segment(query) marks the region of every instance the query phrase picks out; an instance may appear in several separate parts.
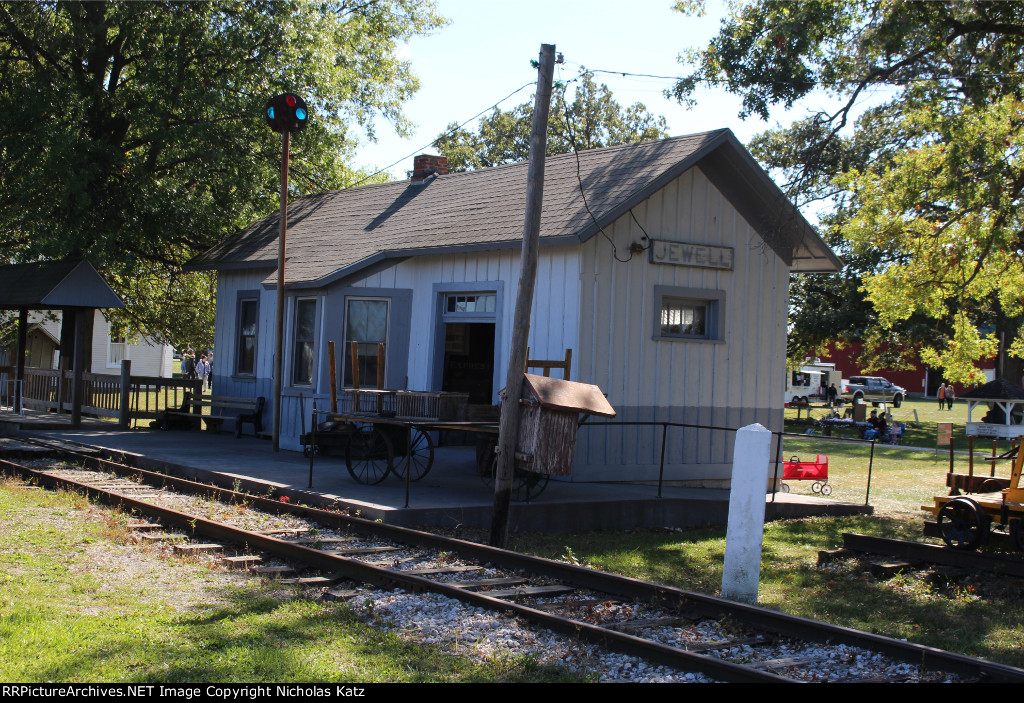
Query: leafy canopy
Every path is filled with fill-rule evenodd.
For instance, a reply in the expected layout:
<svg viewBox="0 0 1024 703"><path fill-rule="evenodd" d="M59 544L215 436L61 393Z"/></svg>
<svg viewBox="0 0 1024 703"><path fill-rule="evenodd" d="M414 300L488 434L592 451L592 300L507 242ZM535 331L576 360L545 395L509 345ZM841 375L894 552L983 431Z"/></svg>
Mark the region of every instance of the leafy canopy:
<svg viewBox="0 0 1024 703"><path fill-rule="evenodd" d="M404 129L401 105L418 87L408 63L397 57L399 43L444 23L428 0L354 0L316 3L297 0L265 0L253 2L41 2L0 4L0 151L0 254L9 261L84 257L94 263L126 302L127 310L115 314L118 330L160 335L178 345L208 346L212 343L215 279L208 273L180 273L185 260L278 206L280 137L269 130L261 115L268 97L288 90L301 93L311 108L310 126L292 139L291 188L298 194L345 186L357 178L347 164L357 143L356 126L371 134L375 120L383 118Z"/></svg>
<svg viewBox="0 0 1024 703"><path fill-rule="evenodd" d="M820 284L797 282L791 329L798 350L845 338L866 342L868 354L906 358L904 345L920 346L923 361L944 368L947 380L973 382L998 349L1003 374L1019 382L1024 346L1024 230L1020 216L1024 169L1021 159L1024 119L1024 4L995 2L892 2L888 0L810 0L806 2L758 2L736 8L708 46L681 56L696 66L671 91L678 100L691 103L696 86L710 82L743 96L742 116L753 114L766 119L778 108L788 108L814 91L825 91L839 102L835 111L822 111L760 136L751 146L757 157L784 175L788 191L800 204L819 203L825 235L848 261L845 271ZM814 312L840 301L851 303L844 314L815 317ZM693 10L697 2L678 3L680 11Z"/></svg>
<svg viewBox="0 0 1024 703"><path fill-rule="evenodd" d="M555 84L549 116L546 154L552 155L581 150L638 142L667 136L667 122L664 117L653 116L641 102L623 109L606 84L596 84L591 73L583 71L569 101L569 84ZM497 108L488 116L481 119L477 131L464 130L454 123L435 142L435 147L446 157L450 171L464 171L519 162L529 157L529 140L532 129L533 102L527 102L506 111Z"/></svg>

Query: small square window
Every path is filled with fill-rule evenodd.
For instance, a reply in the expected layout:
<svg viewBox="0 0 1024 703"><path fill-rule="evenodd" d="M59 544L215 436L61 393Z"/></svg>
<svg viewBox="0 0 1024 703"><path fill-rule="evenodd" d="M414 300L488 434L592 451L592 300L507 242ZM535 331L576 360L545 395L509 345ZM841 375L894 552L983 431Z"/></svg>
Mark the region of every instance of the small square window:
<svg viewBox="0 0 1024 703"><path fill-rule="evenodd" d="M706 333L707 303L698 301L680 300L668 298L664 298L662 302L661 315L661 336L674 336L679 337L688 336L705 337Z"/></svg>
<svg viewBox="0 0 1024 703"><path fill-rule="evenodd" d="M725 291L716 290L681 288L665 286L655 286L656 314L653 339L661 340L723 341Z"/></svg>

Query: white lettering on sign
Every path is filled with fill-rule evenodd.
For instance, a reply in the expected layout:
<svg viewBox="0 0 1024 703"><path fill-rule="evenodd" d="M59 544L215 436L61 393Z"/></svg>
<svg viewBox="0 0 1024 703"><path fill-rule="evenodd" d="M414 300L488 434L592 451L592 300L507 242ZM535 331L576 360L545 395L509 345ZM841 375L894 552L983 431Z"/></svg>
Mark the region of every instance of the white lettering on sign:
<svg viewBox="0 0 1024 703"><path fill-rule="evenodd" d="M650 262L656 264L709 268L729 270L733 270L733 248L651 239Z"/></svg>

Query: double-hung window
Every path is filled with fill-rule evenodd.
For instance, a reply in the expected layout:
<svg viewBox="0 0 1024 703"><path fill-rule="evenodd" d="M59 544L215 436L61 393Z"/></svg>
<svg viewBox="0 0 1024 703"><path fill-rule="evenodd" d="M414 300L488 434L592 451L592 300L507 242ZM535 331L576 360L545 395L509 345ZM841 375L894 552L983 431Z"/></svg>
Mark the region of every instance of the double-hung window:
<svg viewBox="0 0 1024 703"><path fill-rule="evenodd" d="M258 332L258 298L239 298L238 305L238 332L237 339L236 374L242 376L254 376L256 371L256 359Z"/></svg>
<svg viewBox="0 0 1024 703"><path fill-rule="evenodd" d="M123 336L117 337L110 337L109 342L107 367L119 367L122 360L127 358L127 339Z"/></svg>
<svg viewBox="0 0 1024 703"><path fill-rule="evenodd" d="M347 298L346 303L345 344L342 356L344 369L343 385L349 387L353 385L353 371L351 351L351 345L354 341L357 347L356 363L360 387L375 386L379 372L384 374L385 370L378 365L378 344L387 343L388 331L389 299L379 299Z"/></svg>
<svg viewBox="0 0 1024 703"><path fill-rule="evenodd" d="M296 299L293 341L293 364L292 381L293 385L312 385L314 372L316 317L316 299Z"/></svg>

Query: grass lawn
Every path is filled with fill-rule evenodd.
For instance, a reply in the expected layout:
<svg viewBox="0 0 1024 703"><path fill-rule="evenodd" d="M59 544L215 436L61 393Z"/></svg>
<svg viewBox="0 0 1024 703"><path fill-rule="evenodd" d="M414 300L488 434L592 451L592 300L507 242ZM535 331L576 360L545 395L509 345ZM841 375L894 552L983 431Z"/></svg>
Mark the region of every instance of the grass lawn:
<svg viewBox="0 0 1024 703"><path fill-rule="evenodd" d="M818 551L842 546L842 532L857 532L897 538L922 539L923 505L932 505L934 495L945 495L949 456L946 447L935 453L935 421L952 421L960 425L953 441L966 450L962 439L966 413L965 403L956 403L952 412L937 410L937 402L910 401L892 412L895 420L913 422L915 408L921 424L912 441L926 451L876 446L871 476L870 502L876 510L874 516L780 521L766 525L759 596L761 606L1018 666L1024 666L1024 580L980 574L963 574L936 582L917 572L879 581L854 561L826 567L817 567ZM622 532L592 532L564 535L514 534L511 547L687 589L718 595L720 588L725 545L725 528L681 530L645 529ZM862 443L836 442L816 436L784 439L784 454L809 458L821 453L829 456L829 482L835 490L830 498L859 503L865 502L870 446ZM788 482L794 492L811 493L809 482ZM956 471L967 473L967 456L956 455ZM1009 475L1007 464L996 475ZM791 431L800 431L790 422Z"/></svg>
<svg viewBox="0 0 1024 703"><path fill-rule="evenodd" d="M0 682L246 683L251 682L542 682L575 680L562 671L537 665L532 659L478 660L449 654L440 648L407 643L397 636L363 623L350 607L306 599L284 587L272 587L257 579L222 573L131 544L124 516L91 506L82 496L38 490L0 479Z"/></svg>

